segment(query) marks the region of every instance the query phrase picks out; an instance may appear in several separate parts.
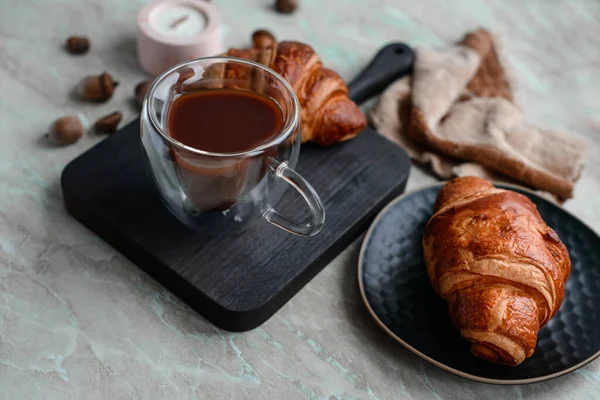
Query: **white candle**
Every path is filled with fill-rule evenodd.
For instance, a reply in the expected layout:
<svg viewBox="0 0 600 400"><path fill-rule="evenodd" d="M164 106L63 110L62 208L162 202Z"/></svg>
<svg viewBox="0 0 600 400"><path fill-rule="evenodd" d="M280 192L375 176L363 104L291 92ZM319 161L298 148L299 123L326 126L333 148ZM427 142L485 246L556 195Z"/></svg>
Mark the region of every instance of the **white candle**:
<svg viewBox="0 0 600 400"><path fill-rule="evenodd" d="M181 62L202 57L217 55L223 51L221 32L221 19L220 14L215 6L204 0L158 0L148 5L141 10L138 19L138 58L143 69L152 75L156 75L170 67Z"/></svg>
<svg viewBox="0 0 600 400"><path fill-rule="evenodd" d="M161 6L157 7L151 12L149 20L150 26L160 33L164 35L180 37L188 37L200 34L204 29L206 25L206 16L196 8L185 5L173 4L168 3Z"/></svg>

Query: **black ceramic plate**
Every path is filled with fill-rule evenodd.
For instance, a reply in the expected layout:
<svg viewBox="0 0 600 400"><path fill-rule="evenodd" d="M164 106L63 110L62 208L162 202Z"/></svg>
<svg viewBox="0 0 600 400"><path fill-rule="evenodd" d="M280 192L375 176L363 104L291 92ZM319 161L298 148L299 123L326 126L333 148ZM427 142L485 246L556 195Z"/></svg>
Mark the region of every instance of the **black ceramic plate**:
<svg viewBox="0 0 600 400"><path fill-rule="evenodd" d="M570 372L587 364L600 355L600 237L582 222L561 208L523 188L501 184L495 186L511 189L524 194L534 202L546 223L556 231L569 250L572 263L572 271L566 285L564 301L558 313L539 333L537 347L532 357L516 367L498 365L476 358L470 354L468 342L462 338L450 321L446 304L434 291L428 279L422 254L421 240L437 194L443 184L433 186L400 196L383 209L373 223L364 240L359 261L358 274L360 289L367 308L378 324L397 341L422 358L443 369L466 378L487 383L508 384L532 383L553 378Z"/></svg>

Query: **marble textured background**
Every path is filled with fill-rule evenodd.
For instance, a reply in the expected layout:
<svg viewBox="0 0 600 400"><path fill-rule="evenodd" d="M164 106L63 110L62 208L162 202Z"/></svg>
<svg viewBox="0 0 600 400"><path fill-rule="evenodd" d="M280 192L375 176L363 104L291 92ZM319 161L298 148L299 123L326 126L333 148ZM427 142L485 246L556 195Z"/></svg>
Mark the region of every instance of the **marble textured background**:
<svg viewBox="0 0 600 400"><path fill-rule="evenodd" d="M90 133L72 147L49 148L41 138L48 124L60 115L76 112L89 122L118 108L129 121L137 114L130 101L134 85L143 78L135 58L135 18L143 0L1 0L0 5L0 279L0 399L477 399L592 399L600 394L600 364L599 360L567 376L539 384L505 387L474 383L439 370L406 351L381 332L367 316L356 289L357 242L351 246L262 327L248 333L232 334L216 329L65 213L58 180L65 164L104 138ZM281 37L312 42L326 63L349 80L385 42L399 40L415 45L442 46L457 39L467 30L483 25L499 33L517 81L519 102L532 120L587 138L591 143L588 165L576 191L576 197L565 206L600 232L600 47L600 5L597 1L495 0L480 1L304 0L296 16L280 16L270 9L271 0L215 0L225 17L227 45L244 45L251 31L259 26L269 27ZM82 104L69 95L72 88L82 76L107 70L122 83L111 102L100 105ZM91 37L93 50L84 57L69 56L60 48L68 35L76 33ZM434 180L415 168L408 183L411 190Z"/></svg>

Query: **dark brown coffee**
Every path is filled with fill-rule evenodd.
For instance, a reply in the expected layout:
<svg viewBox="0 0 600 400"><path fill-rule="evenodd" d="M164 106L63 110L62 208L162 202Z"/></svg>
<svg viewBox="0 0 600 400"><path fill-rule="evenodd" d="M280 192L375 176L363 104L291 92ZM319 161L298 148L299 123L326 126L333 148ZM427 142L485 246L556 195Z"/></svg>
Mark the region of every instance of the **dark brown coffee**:
<svg viewBox="0 0 600 400"><path fill-rule="evenodd" d="M260 93L234 89L216 89L212 90L184 93L173 101L169 111L167 125L169 135L181 143L199 150L218 153L235 153L251 150L269 141L277 135L283 126L283 114L278 104L268 97Z"/></svg>

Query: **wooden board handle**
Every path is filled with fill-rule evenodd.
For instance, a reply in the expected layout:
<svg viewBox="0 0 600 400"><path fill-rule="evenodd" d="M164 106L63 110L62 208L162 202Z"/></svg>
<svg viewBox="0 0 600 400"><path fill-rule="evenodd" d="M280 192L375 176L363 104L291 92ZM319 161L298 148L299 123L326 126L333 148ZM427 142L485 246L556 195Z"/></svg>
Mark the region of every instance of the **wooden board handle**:
<svg viewBox="0 0 600 400"><path fill-rule="evenodd" d="M391 43L381 49L355 79L348 84L349 93L349 97L358 104L360 104L374 96L379 94L391 83L412 71L415 55L410 47L402 43Z"/></svg>

